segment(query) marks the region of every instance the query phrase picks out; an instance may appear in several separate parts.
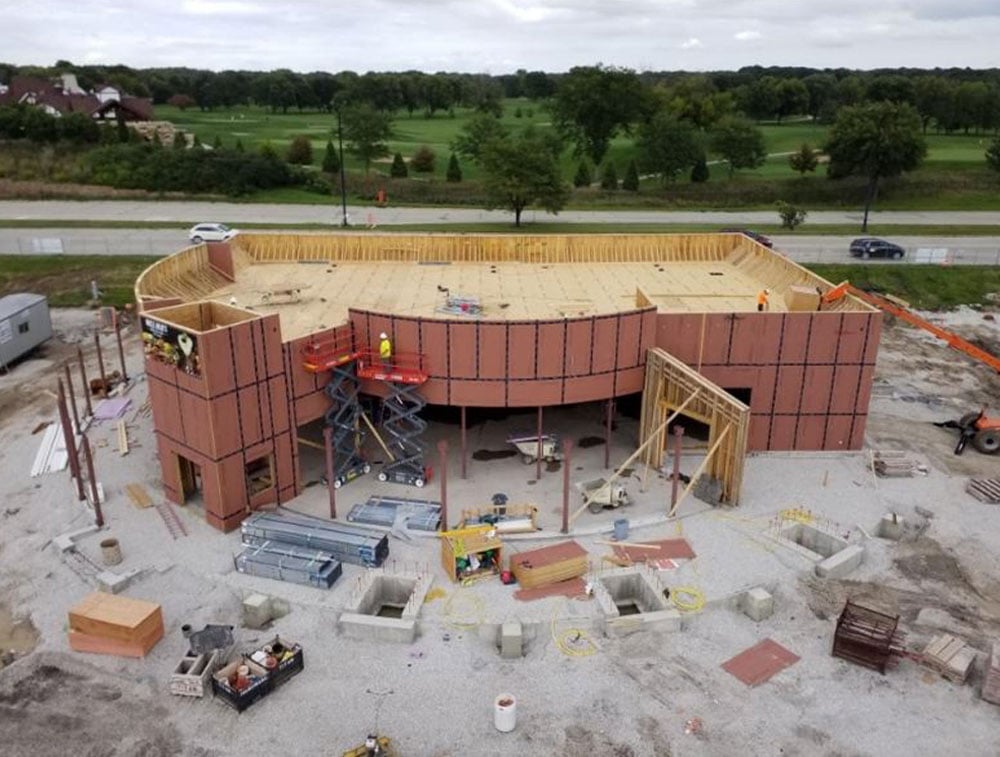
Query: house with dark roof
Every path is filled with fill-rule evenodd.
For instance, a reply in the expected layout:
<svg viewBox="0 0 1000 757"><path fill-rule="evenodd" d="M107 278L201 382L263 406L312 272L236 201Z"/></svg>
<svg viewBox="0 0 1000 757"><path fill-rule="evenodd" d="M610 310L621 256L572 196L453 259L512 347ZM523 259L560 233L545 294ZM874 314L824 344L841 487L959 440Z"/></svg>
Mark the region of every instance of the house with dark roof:
<svg viewBox="0 0 1000 757"><path fill-rule="evenodd" d="M73 113L82 113L100 121L118 120L119 115L126 121L148 121L153 119L153 108L151 99L128 96L112 85L102 85L94 91L86 92L77 84L75 76L65 74L53 80L28 76L14 76L5 92L0 92L0 106L22 104L39 107L51 115L59 117Z"/></svg>

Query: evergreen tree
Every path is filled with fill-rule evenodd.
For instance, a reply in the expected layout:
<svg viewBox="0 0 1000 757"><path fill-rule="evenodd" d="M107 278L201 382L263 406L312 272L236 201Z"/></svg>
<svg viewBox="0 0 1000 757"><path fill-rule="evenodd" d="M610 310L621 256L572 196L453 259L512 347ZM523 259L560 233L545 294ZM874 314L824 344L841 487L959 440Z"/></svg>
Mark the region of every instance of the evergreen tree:
<svg viewBox="0 0 1000 757"><path fill-rule="evenodd" d="M200 139L196 133L193 137L192 146L195 148L200 148L202 143L201 143Z"/></svg>
<svg viewBox="0 0 1000 757"><path fill-rule="evenodd" d="M573 181L574 186L578 188L589 186L593 181L592 171L590 166L586 159L582 159L579 164L575 175Z"/></svg>
<svg viewBox="0 0 1000 757"><path fill-rule="evenodd" d="M799 151L789 156L789 163L791 168L803 175L807 172L813 172L817 168L818 162L818 158L816 153L808 143L803 143L800 147Z"/></svg>
<svg viewBox="0 0 1000 757"><path fill-rule="evenodd" d="M462 181L462 172L456 154L452 153L450 157L446 173L446 181L453 183L458 183Z"/></svg>
<svg viewBox="0 0 1000 757"><path fill-rule="evenodd" d="M219 150L223 148L221 137L218 135L216 135L213 144L213 150Z"/></svg>
<svg viewBox="0 0 1000 757"><path fill-rule="evenodd" d="M292 141L289 147L287 155L287 161L292 164L301 165L311 165L313 161L313 152L311 143L308 137L304 135L297 135Z"/></svg>
<svg viewBox="0 0 1000 757"><path fill-rule="evenodd" d="M605 164L601 177L600 184L601 188L607 190L618 190L618 183L617 172L613 161L609 160Z"/></svg>
<svg viewBox="0 0 1000 757"><path fill-rule="evenodd" d="M241 139L238 138L235 145L235 150L240 153L244 153L245 149Z"/></svg>
<svg viewBox="0 0 1000 757"><path fill-rule="evenodd" d="M710 177L710 172L704 155L702 155L700 159L696 162L691 171L690 177L691 183L703 183L708 181Z"/></svg>
<svg viewBox="0 0 1000 757"><path fill-rule="evenodd" d="M633 159L628 166L626 174L622 182L622 188L627 191L636 192L639 190L640 181L638 169L635 159Z"/></svg>
<svg viewBox="0 0 1000 757"><path fill-rule="evenodd" d="M985 155L987 165L993 170L1000 173L1000 136L994 138L986 150Z"/></svg>
<svg viewBox="0 0 1000 757"><path fill-rule="evenodd" d="M174 133L173 142L172 144L173 148L178 150L185 149L187 145L185 131L177 129Z"/></svg>
<svg viewBox="0 0 1000 757"><path fill-rule="evenodd" d="M393 178L407 178L408 174L408 168L400 152L395 153L393 161L390 168L390 176Z"/></svg>
<svg viewBox="0 0 1000 757"><path fill-rule="evenodd" d="M340 164L339 155L332 142L332 140L328 140L322 164L322 170L324 173L333 174L339 173L340 169Z"/></svg>

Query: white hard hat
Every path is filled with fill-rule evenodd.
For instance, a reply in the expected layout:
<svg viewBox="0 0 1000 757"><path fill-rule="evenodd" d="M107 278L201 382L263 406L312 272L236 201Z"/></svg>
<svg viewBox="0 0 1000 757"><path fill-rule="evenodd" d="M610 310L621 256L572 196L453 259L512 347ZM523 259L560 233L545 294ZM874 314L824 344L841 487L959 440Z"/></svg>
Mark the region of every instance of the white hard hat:
<svg viewBox="0 0 1000 757"><path fill-rule="evenodd" d="M380 339L386 339L388 338L386 333L385 332L381 332L383 333L380 333Z"/></svg>
<svg viewBox="0 0 1000 757"><path fill-rule="evenodd" d="M764 291L765 294L770 294L770 290L765 288Z"/></svg>

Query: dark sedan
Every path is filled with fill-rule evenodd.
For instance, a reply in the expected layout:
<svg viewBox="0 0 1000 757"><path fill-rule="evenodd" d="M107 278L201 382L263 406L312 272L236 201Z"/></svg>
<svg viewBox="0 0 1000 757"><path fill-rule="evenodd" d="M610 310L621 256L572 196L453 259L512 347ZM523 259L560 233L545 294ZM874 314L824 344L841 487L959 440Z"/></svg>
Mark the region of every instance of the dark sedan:
<svg viewBox="0 0 1000 757"><path fill-rule="evenodd" d="M772 240L763 234L744 228L725 228L720 231L724 233L739 233L752 239L762 245L768 248L773 248L773 244Z"/></svg>
<svg viewBox="0 0 1000 757"><path fill-rule="evenodd" d="M850 247L850 254L855 257L859 257L866 259L877 257L897 259L901 259L905 253L904 249L898 245L879 238L860 238L852 241Z"/></svg>

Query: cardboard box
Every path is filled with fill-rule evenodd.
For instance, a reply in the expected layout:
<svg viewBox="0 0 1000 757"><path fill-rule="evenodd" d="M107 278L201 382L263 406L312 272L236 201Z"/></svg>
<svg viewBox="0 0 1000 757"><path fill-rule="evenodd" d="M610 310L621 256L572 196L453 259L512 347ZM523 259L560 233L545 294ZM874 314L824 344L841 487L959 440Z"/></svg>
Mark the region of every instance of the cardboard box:
<svg viewBox="0 0 1000 757"><path fill-rule="evenodd" d="M786 309L791 312L814 312L819 310L820 300L820 296L815 287L793 285L788 288L784 296Z"/></svg>

